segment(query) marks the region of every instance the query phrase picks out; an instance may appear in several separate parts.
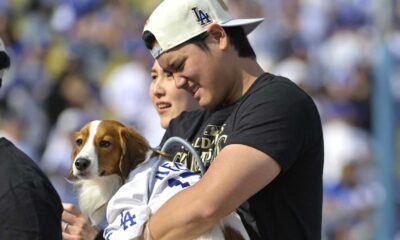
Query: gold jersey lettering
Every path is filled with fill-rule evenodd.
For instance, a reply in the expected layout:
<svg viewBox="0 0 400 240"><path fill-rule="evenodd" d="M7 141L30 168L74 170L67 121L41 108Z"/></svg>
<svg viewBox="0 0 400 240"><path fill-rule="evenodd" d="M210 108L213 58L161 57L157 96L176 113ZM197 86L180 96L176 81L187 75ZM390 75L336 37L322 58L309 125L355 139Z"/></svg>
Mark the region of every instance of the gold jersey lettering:
<svg viewBox="0 0 400 240"><path fill-rule="evenodd" d="M178 162L183 164L186 165L187 163L188 153L184 152L179 152L176 154L175 155L173 159L174 162Z"/></svg>
<svg viewBox="0 0 400 240"><path fill-rule="evenodd" d="M201 148L204 149L210 148L213 142L214 141L212 141L208 138L202 138L201 141Z"/></svg>
<svg viewBox="0 0 400 240"><path fill-rule="evenodd" d="M225 145L228 137L225 133L224 135L220 135L216 137L216 139L214 151L214 157L220 152Z"/></svg>
<svg viewBox="0 0 400 240"><path fill-rule="evenodd" d="M194 148L200 148L201 146L201 138L197 138L193 144L192 144Z"/></svg>
<svg viewBox="0 0 400 240"><path fill-rule="evenodd" d="M200 158L201 156L202 161L204 165L204 167L208 167L213 158L212 149L210 149L210 150L206 152L202 152Z"/></svg>

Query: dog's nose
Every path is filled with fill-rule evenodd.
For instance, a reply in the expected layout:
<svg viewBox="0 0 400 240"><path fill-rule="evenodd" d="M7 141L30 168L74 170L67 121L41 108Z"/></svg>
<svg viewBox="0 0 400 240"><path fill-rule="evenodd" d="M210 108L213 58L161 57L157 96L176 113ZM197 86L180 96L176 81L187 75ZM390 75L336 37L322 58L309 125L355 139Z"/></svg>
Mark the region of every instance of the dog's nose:
<svg viewBox="0 0 400 240"><path fill-rule="evenodd" d="M84 158L77 158L75 162L75 166L79 171L83 171L83 170L87 169L90 164L90 161L88 159Z"/></svg>

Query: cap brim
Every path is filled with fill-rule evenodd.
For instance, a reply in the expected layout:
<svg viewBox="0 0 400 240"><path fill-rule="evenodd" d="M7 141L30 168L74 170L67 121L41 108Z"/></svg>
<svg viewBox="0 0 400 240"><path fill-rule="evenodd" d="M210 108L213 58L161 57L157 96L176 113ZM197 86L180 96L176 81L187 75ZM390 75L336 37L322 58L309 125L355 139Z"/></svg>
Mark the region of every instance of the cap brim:
<svg viewBox="0 0 400 240"><path fill-rule="evenodd" d="M221 24L220 25L224 27L229 27L242 26L246 34L248 34L254 30L264 19L265 18L254 18L250 19L234 19Z"/></svg>

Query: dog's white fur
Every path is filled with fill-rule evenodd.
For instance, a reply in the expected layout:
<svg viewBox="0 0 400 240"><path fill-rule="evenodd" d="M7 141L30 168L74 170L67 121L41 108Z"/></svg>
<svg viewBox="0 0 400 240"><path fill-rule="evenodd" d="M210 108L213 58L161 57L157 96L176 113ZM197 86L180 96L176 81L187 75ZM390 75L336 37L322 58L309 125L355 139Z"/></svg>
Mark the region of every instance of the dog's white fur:
<svg viewBox="0 0 400 240"><path fill-rule="evenodd" d="M93 225L98 225L104 222L105 218L107 205L112 196L116 193L123 183L122 179L117 175L112 175L108 176L97 177L93 179L86 179L78 180L74 182L74 188L79 189L78 194L78 200L81 211L87 215Z"/></svg>
<svg viewBox="0 0 400 240"><path fill-rule="evenodd" d="M101 122L101 121L98 120L91 122L89 132L89 136L86 143L79 153L75 156L74 163L79 158L85 158L90 159L91 163L90 168L88 173L90 177L92 176L96 176L98 175L97 170L98 172L98 161L99 163L98 157L96 152L96 148L93 143L98 128ZM72 170L74 175L78 175L80 171L76 168L74 164Z"/></svg>

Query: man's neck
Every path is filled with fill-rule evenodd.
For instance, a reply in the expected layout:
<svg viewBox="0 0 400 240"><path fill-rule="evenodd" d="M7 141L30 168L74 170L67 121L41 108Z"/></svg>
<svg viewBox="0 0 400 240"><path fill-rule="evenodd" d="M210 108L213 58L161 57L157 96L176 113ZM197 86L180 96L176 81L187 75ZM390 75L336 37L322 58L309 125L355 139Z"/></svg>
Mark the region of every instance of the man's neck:
<svg viewBox="0 0 400 240"><path fill-rule="evenodd" d="M230 104L236 101L246 94L246 93L259 76L264 72L263 70L255 60L250 58L240 58L237 64L234 73L236 80L234 82L234 86L232 86L232 91L227 99L229 99L226 104Z"/></svg>
<svg viewBox="0 0 400 240"><path fill-rule="evenodd" d="M242 96L248 91L251 86L256 80L264 71L261 67L256 61L256 60L248 58L241 58L240 62L242 67L242 84L243 82Z"/></svg>

